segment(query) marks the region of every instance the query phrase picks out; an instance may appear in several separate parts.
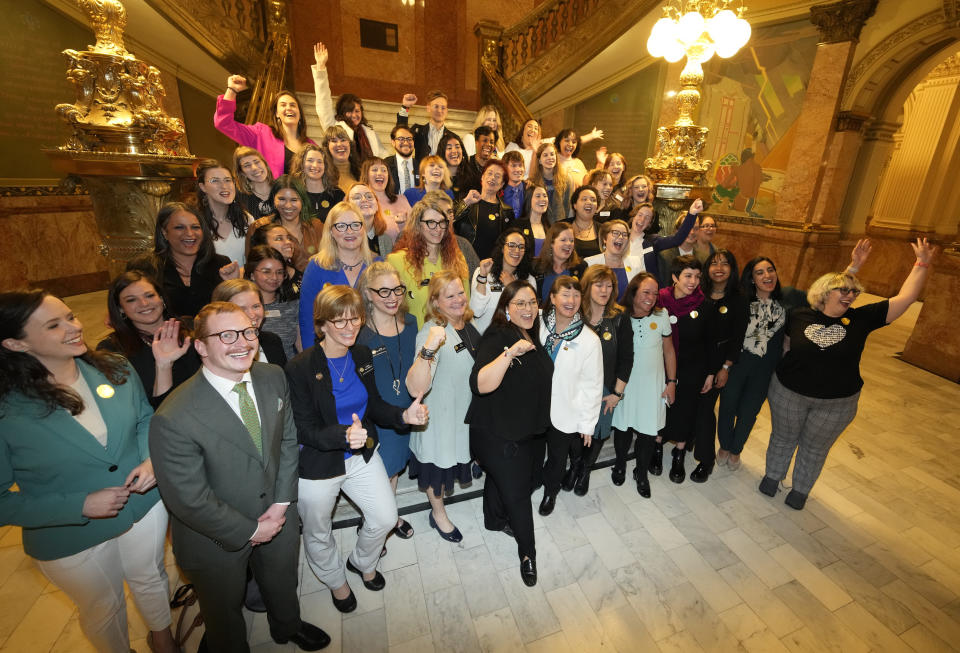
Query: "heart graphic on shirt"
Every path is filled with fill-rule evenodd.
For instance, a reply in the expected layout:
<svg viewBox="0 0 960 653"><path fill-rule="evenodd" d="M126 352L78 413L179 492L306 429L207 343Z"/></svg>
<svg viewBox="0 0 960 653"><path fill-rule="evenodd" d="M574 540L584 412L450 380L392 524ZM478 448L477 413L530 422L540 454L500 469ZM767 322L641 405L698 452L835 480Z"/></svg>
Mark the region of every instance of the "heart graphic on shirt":
<svg viewBox="0 0 960 653"><path fill-rule="evenodd" d="M828 327L820 324L810 324L804 330L804 335L812 342L816 344L822 349L836 344L843 340L846 334L846 330L840 324L835 324Z"/></svg>

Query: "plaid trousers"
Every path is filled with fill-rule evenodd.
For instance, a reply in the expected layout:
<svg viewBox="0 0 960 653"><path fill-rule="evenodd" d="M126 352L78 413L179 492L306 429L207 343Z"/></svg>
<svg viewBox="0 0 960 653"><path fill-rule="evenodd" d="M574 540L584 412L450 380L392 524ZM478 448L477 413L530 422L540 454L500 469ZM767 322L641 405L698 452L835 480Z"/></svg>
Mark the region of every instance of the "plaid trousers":
<svg viewBox="0 0 960 653"><path fill-rule="evenodd" d="M822 399L805 396L784 388L775 373L771 380L768 396L772 423L772 430L766 455L766 476L779 481L784 479L796 450L796 459L793 475L793 491L808 495L822 470L823 465L832 446L856 415L860 392L848 397L832 399Z"/></svg>

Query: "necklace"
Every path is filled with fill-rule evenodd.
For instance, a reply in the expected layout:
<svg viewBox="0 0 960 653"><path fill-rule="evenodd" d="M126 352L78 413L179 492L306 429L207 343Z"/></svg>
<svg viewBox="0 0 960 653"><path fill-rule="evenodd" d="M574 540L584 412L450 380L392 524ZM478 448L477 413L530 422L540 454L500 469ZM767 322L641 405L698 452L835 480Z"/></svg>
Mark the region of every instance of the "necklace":
<svg viewBox="0 0 960 653"><path fill-rule="evenodd" d="M588 236L592 234L594 227L593 223L591 221L590 225L583 229L579 229L579 226L575 220L573 223L575 235L575 238L579 240L584 240L588 238L581 238L581 236L588 235Z"/></svg>
<svg viewBox="0 0 960 653"><path fill-rule="evenodd" d="M344 376L346 368L349 363L349 353L344 358L344 362L343 369L338 371L339 382L342 383L344 382ZM336 372L337 371L332 359L328 359L331 368Z"/></svg>
<svg viewBox="0 0 960 653"><path fill-rule="evenodd" d="M343 270L347 271L351 271L364 263L362 259L355 264L349 265L341 261L340 260L340 265Z"/></svg>
<svg viewBox="0 0 960 653"><path fill-rule="evenodd" d="M375 320L371 320L371 324L386 355L393 379L392 383L392 387L396 395L400 397L400 377L402 373L402 353L399 357L399 373L394 370L393 361L389 351L387 349L385 342L376 325ZM399 338L399 326L396 315L393 316L398 340Z"/></svg>

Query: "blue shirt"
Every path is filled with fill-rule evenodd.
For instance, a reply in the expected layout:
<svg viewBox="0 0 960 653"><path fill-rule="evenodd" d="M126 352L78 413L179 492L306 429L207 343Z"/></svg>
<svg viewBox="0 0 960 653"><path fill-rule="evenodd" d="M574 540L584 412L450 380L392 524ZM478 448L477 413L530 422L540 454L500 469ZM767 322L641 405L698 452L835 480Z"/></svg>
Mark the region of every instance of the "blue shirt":
<svg viewBox="0 0 960 653"><path fill-rule="evenodd" d="M523 207L525 195L525 185L521 183L516 186L506 185L503 190L503 202L512 207L515 216L521 216Z"/></svg>
<svg viewBox="0 0 960 653"><path fill-rule="evenodd" d="M362 420L364 416L368 398L368 394L366 388L356 372L352 354L348 351L347 356L336 358L326 358L332 385L338 423L344 425L351 425L353 421L352 417L354 413ZM351 456L353 452L347 451L345 455L345 459Z"/></svg>
<svg viewBox="0 0 960 653"><path fill-rule="evenodd" d="M423 188L418 188L410 188L405 191L403 195L408 201L411 207L423 198L427 191ZM447 189L442 190L449 196L451 200L454 200L454 196L451 190Z"/></svg>
<svg viewBox="0 0 960 653"><path fill-rule="evenodd" d="M315 344L315 331L313 319L313 306L316 297L322 289L328 285L350 285L344 271L340 268L330 270L323 268L311 258L306 267L301 284L298 317L302 349L305 350ZM360 269L361 273L367 266L363 262ZM373 260L383 260L378 257Z"/></svg>

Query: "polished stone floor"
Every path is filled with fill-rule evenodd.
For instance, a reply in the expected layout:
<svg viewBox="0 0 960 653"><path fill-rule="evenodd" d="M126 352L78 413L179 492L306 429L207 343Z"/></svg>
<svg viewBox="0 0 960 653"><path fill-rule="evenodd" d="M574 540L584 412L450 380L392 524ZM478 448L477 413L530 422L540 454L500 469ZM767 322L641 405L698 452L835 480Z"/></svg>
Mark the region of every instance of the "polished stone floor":
<svg viewBox="0 0 960 653"><path fill-rule="evenodd" d="M412 540L389 539L381 568L388 582L384 592L371 593L355 582L358 611L342 617L307 567L301 565L302 614L332 634L331 651L529 651L533 652L632 651L916 651L922 653L960 648L960 386L897 359L920 307L916 306L901 321L872 335L863 358L864 389L857 418L835 447L804 511L797 512L757 492L769 428L768 412L764 408L737 472L719 468L706 484L671 484L665 476L652 480L653 500L640 499L631 483L614 488L607 468L594 472L588 496L561 495L554 515L536 519L540 583L532 589L521 584L513 541L501 533L485 532L478 498L450 505L449 514L465 536L458 546L443 541L429 527L423 510L407 515L417 532ZM23 556L18 528L0 528L0 651L90 652L79 630L73 605ZM87 323L89 342L103 332L102 293L69 300ZM271 643L263 615L249 615L253 651L296 650ZM131 640L138 653L146 653L144 626L130 603ZM399 502L414 509L424 497L408 487ZM337 531L342 550L347 551L356 535L351 527ZM174 584L178 575L171 556L168 568ZM196 650L196 635L187 650Z"/></svg>

